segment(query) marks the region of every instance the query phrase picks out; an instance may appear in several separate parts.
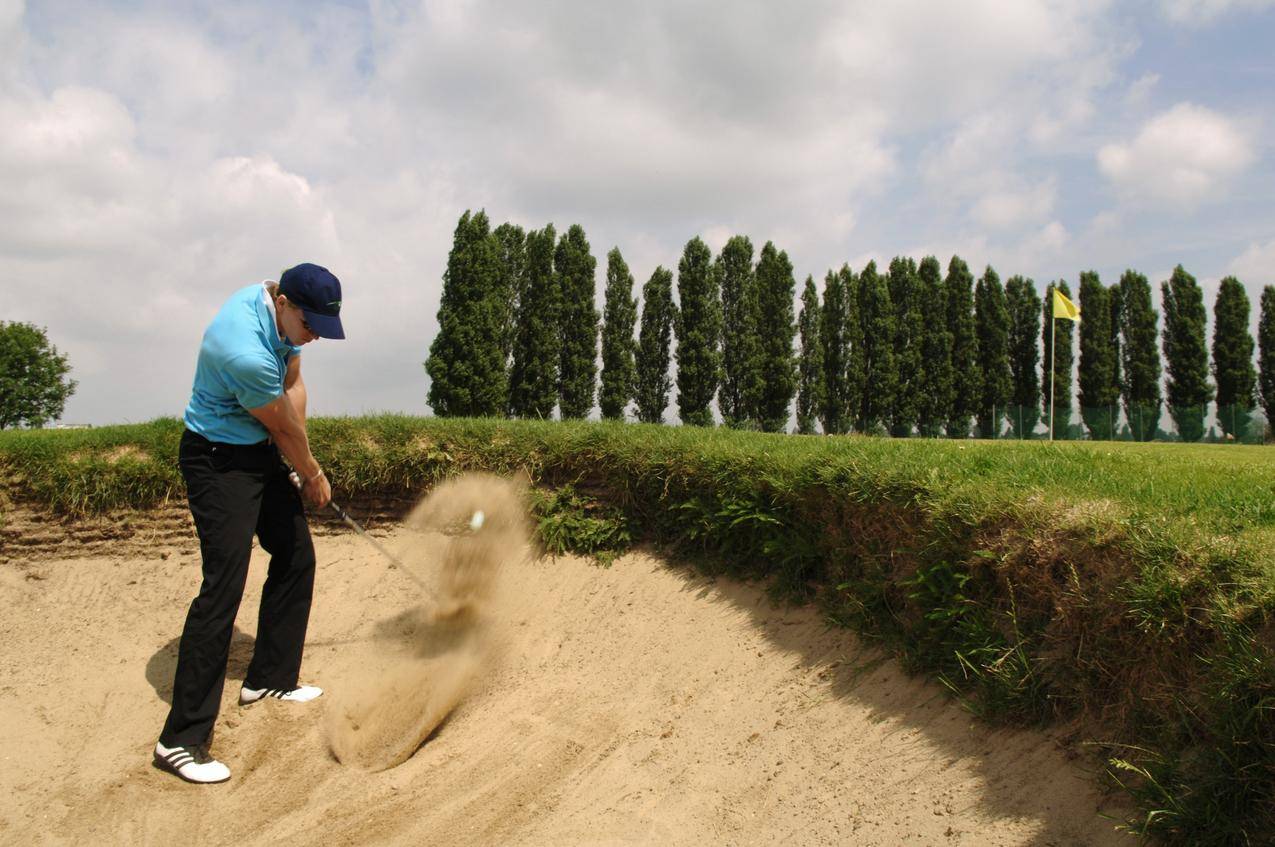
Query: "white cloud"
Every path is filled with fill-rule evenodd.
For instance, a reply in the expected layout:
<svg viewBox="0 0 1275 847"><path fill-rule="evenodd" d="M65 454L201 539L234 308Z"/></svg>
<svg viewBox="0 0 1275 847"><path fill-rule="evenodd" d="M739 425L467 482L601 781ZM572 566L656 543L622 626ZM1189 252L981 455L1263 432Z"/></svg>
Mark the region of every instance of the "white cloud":
<svg viewBox="0 0 1275 847"><path fill-rule="evenodd" d="M964 188L975 188L983 183L982 174L1003 164L1005 157L1013 146L1016 138L1015 124L1012 116L1002 111L986 111L969 116L960 122L942 143L924 152L922 156L921 171L925 178L933 184L950 188L955 185Z"/></svg>
<svg viewBox="0 0 1275 847"><path fill-rule="evenodd" d="M718 225L707 227L707 229L699 235L703 240L714 253L720 252L729 239L735 234L734 228Z"/></svg>
<svg viewBox="0 0 1275 847"><path fill-rule="evenodd" d="M335 219L323 193L267 156L222 158L195 167L151 155L142 146L135 117L114 94L88 87L67 85L42 98L27 92L0 93L0 121L10 129L0 136L0 179L7 188L0 198L0 265L7 319L30 320L48 327L55 344L70 354L80 386L68 415L95 417L105 408L118 407L127 384L132 419L179 413L193 351L204 322L229 291L302 259L340 256Z"/></svg>
<svg viewBox="0 0 1275 847"><path fill-rule="evenodd" d="M274 252L283 252L282 260L320 253L331 255L340 252L334 212L306 178L286 171L270 157L232 157L215 161L192 187L185 216L177 228L184 234L196 231L215 233L222 238L234 238L228 248L240 246L234 242L268 243Z"/></svg>
<svg viewBox="0 0 1275 847"><path fill-rule="evenodd" d="M447 128L428 138L464 159L474 150L492 152L466 181L514 197L517 207L538 215L542 209L607 206L607 214L633 221L658 213L685 232L723 223L722 214L753 226L774 227L797 211L812 221L858 211L902 171L891 133L929 130L994 105L1016 118L1010 130L1047 112L1065 127L1092 114L1088 96L1110 74L1103 3L987 3L959 10L936 4L816 3L797 12L776 7L732 8L729 14L667 1L648 5L548 3L525 9L475 2L430 9L396 31L382 57L386 90L408 109L406 122ZM488 186L486 165L495 157L506 164L506 187ZM501 131L518 125L516 136Z"/></svg>
<svg viewBox="0 0 1275 847"><path fill-rule="evenodd" d="M1070 233L1060 221L1054 220L1046 224L1028 236L1019 244L1007 251L1010 267L1035 267L1056 262L1071 240Z"/></svg>
<svg viewBox="0 0 1275 847"><path fill-rule="evenodd" d="M961 211L983 227L996 231L1021 230L1041 224L1053 213L1058 193L1057 179L1052 175L1029 177L1015 169L1021 155L1021 140L1026 128L1020 118L999 110L972 115L957 126L945 140L921 153L920 169L936 207Z"/></svg>
<svg viewBox="0 0 1275 847"><path fill-rule="evenodd" d="M990 228L999 230L1019 227L1043 220L1053 211L1057 192L1056 181L1050 177L1033 185L987 192L974 203L973 212L975 220Z"/></svg>
<svg viewBox="0 0 1275 847"><path fill-rule="evenodd" d="M25 0L0 0L0 32L7 33L17 29L25 10Z"/></svg>
<svg viewBox="0 0 1275 847"><path fill-rule="evenodd" d="M1208 23L1230 12L1250 12L1263 10L1275 6L1275 0L1163 0L1163 10L1166 16L1175 23L1197 25Z"/></svg>
<svg viewBox="0 0 1275 847"><path fill-rule="evenodd" d="M1256 158L1251 141L1237 123L1212 110L1189 103L1181 103L1147 122L1131 141L1104 146L1098 153L1099 168L1120 193L1131 199L1176 204L1190 208L1217 195L1226 182L1246 169Z"/></svg>
<svg viewBox="0 0 1275 847"><path fill-rule="evenodd" d="M1243 253L1231 261L1228 266L1228 272L1246 283L1252 291L1263 286L1275 284L1275 239L1265 243L1251 242Z"/></svg>
<svg viewBox="0 0 1275 847"><path fill-rule="evenodd" d="M193 168L147 155L139 143L135 121L123 104L109 93L88 87L57 88L47 99L0 99L0 122L11 128L0 136L0 176L8 189L0 200L0 213L8 224L0 229L0 247L5 253L61 256L135 253L139 249L190 248L213 239L242 237L312 248L329 245L336 240L333 216L305 178L285 171L269 156L220 158Z"/></svg>
<svg viewBox="0 0 1275 847"><path fill-rule="evenodd" d="M7 99L0 102L0 116L7 130L0 138L0 165L22 170L32 167L86 170L101 169L104 164L119 166L122 149L132 143L134 128L132 118L120 102L108 93L90 88L76 86L57 89L48 100L26 99Z"/></svg>
<svg viewBox="0 0 1275 847"><path fill-rule="evenodd" d="M23 253L59 253L102 250L129 234L139 216L147 214L144 205L136 202L136 187L142 167L134 150L134 124L127 110L110 94L89 88L67 87L56 90L48 99L0 97L0 124L7 128L0 136L0 179L7 189L0 197L0 251Z"/></svg>
<svg viewBox="0 0 1275 847"><path fill-rule="evenodd" d="M1099 234L1105 234L1110 233L1116 230L1123 224L1124 219L1120 211L1114 210L1103 210L1092 217L1089 224L1089 231Z"/></svg>
<svg viewBox="0 0 1275 847"><path fill-rule="evenodd" d="M832 21L821 23L820 51L839 72L845 84L854 87L861 96L895 106L896 119L908 126L926 115L947 122L992 103L1012 101L1039 108L1044 104L1031 98L1045 91L1071 90L1080 72L1079 62L1104 52L1094 27L1100 26L1106 2L1049 3L1032 0L1007 4L990 0L959 4L939 4L915 1L886 4L866 2L850 3Z"/></svg>
<svg viewBox="0 0 1275 847"><path fill-rule="evenodd" d="M1125 96L1126 103L1134 107L1138 107L1148 102L1154 89L1159 85L1162 76L1157 73L1145 73L1130 85Z"/></svg>
<svg viewBox="0 0 1275 847"><path fill-rule="evenodd" d="M12 73L18 62L25 37L22 21L25 7L23 0L0 0L0 84Z"/></svg>

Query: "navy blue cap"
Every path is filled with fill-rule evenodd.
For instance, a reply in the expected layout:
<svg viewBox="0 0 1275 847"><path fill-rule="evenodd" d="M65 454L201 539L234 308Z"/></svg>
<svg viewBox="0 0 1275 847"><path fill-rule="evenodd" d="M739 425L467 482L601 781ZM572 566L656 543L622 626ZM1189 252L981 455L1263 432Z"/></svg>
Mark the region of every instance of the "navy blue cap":
<svg viewBox="0 0 1275 847"><path fill-rule="evenodd" d="M345 336L339 316L342 298L340 280L325 268L314 264L302 263L283 272L279 281L279 293L285 295L289 302L300 308L305 315L307 324L319 337L344 340Z"/></svg>

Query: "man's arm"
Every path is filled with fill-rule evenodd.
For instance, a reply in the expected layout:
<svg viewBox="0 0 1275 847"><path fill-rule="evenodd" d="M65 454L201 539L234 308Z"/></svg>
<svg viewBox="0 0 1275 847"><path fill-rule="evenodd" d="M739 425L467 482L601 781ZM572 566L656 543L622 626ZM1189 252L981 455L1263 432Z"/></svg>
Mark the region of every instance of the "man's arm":
<svg viewBox="0 0 1275 847"><path fill-rule="evenodd" d="M320 507L324 506L332 499L330 486L319 465L310 450L303 412L299 414L292 396L299 385L301 406L304 410L305 396L298 365L291 390L286 386L283 394L266 405L247 410L267 428L276 444L303 480L303 492L311 502ZM289 378L294 369L289 365Z"/></svg>
<svg viewBox="0 0 1275 847"><path fill-rule="evenodd" d="M306 418L307 393L305 385L301 375L301 358L299 354L290 357L284 383L285 393L291 400L304 428Z"/></svg>

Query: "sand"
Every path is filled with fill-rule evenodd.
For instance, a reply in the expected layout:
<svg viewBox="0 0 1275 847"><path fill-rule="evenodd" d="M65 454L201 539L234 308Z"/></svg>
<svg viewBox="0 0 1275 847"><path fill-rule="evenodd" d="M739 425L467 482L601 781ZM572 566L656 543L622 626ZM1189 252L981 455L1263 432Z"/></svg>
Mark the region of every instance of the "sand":
<svg viewBox="0 0 1275 847"><path fill-rule="evenodd" d="M334 693L324 713L328 747L339 762L371 771L387 770L407 760L466 697L478 681L493 674L502 645L497 626L502 604L495 603L506 564L525 560L531 553L524 486L487 474L468 474L437 486L405 519L393 565L425 585L417 605L384 622L376 636L345 652L345 670L333 672Z"/></svg>
<svg viewBox="0 0 1275 847"><path fill-rule="evenodd" d="M979 724L936 684L912 677L843 630L828 629L815 610L775 608L758 587L701 577L644 554L625 555L606 570L580 558L510 558L475 607L473 621L454 621L449 637L425 611L420 590L353 533L317 537L319 570L303 679L329 691L307 706L267 701L242 710L234 702L249 656L266 557L256 549L213 748L234 774L224 786L190 786L151 767L150 751L168 708L178 632L200 577L195 539L167 531L157 541L78 556L25 549L0 564L0 844L526 844L1098 845L1128 843L1100 813L1120 816L1128 810L1099 794L1081 759L1040 732L995 730ZM427 740L396 766L355 746L333 755L350 709L375 708L396 690L389 748L426 727ZM438 581L450 536L388 526L379 536L390 548L416 556Z"/></svg>

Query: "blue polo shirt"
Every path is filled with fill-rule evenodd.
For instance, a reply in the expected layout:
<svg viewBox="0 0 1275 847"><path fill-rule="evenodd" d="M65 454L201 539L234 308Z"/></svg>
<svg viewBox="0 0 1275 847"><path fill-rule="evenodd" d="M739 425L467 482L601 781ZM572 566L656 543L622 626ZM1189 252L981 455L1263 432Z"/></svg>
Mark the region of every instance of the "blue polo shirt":
<svg viewBox="0 0 1275 847"><path fill-rule="evenodd" d="M235 444L256 444L268 438L268 430L246 410L266 405L283 394L288 361L301 350L280 337L277 328L274 304L263 282L236 291L216 315L204 334L198 357L191 398L183 416L187 428L212 441Z"/></svg>

